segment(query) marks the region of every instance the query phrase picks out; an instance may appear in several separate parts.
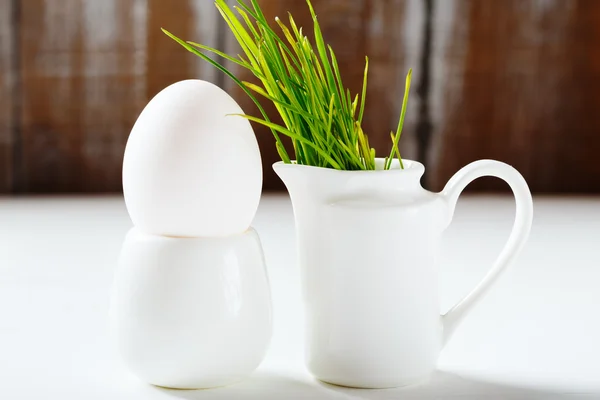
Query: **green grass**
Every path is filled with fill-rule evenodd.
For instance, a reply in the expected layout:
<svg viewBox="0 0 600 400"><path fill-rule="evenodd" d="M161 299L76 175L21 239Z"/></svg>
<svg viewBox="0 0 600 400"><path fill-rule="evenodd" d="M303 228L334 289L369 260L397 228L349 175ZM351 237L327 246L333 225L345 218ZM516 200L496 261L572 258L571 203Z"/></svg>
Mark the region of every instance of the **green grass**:
<svg viewBox="0 0 600 400"><path fill-rule="evenodd" d="M277 151L284 162L290 163L291 159L283 145L280 135L288 136L292 141L295 154L295 161L299 164L343 170L375 170L375 150L369 144L368 136L362 130L367 88L367 79L369 63L366 57L362 92L353 97L348 89L344 87L337 60L333 49L325 43L315 11L309 0L307 2L313 20L314 46L289 13L288 26L276 17L275 22L279 30L279 34L270 26L256 0L251 0L251 6L239 0L233 9L223 0L216 0L215 5L239 44L244 55L231 56L211 47L180 39L163 28L163 32L189 51L208 62L231 78L256 104L262 117L241 115L249 120L270 128L275 138ZM399 123L395 133L391 132L392 148L384 163L384 169L389 169L396 155L403 169L398 143L401 136L408 100L412 71L409 69ZM222 64L210 58L207 53L213 53L251 72L260 81L259 85L241 80ZM283 125L271 121L258 98L272 102L280 115Z"/></svg>

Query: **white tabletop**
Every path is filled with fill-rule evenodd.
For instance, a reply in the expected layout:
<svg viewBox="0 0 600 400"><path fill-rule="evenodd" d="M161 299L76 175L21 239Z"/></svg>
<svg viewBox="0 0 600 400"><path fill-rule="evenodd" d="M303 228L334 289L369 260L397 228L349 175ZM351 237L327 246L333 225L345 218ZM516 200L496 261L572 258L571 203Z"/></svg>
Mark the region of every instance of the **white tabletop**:
<svg viewBox="0 0 600 400"><path fill-rule="evenodd" d="M224 388L198 391L162 390L139 381L122 367L107 338L107 312L111 280L122 239L131 226L121 198L0 198L0 399L59 399L63 400L98 399L116 400L195 399L527 399L600 398L600 198L537 197L531 239L518 260L489 295L459 328L439 359L439 370L430 382L400 389L374 390L347 389L319 383L308 374L303 363L303 328L299 273L295 260L294 232L291 206L286 196L265 196L254 224L263 242L272 288L274 307L274 333L268 355L257 371L244 382ZM515 204L510 197L467 197L460 199L455 220L445 235L440 280L442 310L450 307L482 277L510 232Z"/></svg>

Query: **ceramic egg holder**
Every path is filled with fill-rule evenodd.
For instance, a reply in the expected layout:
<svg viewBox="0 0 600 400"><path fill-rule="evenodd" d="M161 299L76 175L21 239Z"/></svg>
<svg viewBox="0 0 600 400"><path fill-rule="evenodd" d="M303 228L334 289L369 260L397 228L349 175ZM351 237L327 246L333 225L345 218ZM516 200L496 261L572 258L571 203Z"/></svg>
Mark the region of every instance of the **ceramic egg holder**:
<svg viewBox="0 0 600 400"><path fill-rule="evenodd" d="M238 105L222 90L208 82L188 80L169 86L152 99L138 119L129 138L124 156L123 183L126 205L134 225L125 238L113 287L111 310L112 333L119 353L129 369L146 382L163 387L186 389L210 388L231 384L248 376L262 361L271 337L271 310L270 293L262 248L258 234L249 226L258 205L262 183L262 168L256 139L248 121L227 115L243 113Z"/></svg>

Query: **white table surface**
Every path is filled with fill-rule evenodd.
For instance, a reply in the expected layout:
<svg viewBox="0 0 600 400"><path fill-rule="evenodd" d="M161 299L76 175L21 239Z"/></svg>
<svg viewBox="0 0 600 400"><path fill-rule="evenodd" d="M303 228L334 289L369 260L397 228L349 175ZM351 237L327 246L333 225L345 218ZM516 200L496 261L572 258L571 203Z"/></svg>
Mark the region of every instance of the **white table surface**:
<svg viewBox="0 0 600 400"><path fill-rule="evenodd" d="M27 399L105 399L109 400L202 399L555 399L572 398L600 399L600 197L539 197L535 199L535 219L530 240L519 259L459 329L440 357L439 370L428 383L399 389L377 390L346 389L320 383L308 374L303 363L303 321L291 204L286 196L265 196L254 224L263 241L272 287L274 307L274 333L267 357L255 373L244 382L224 388L198 391L166 390L147 385L128 373L114 354L107 337L107 313L111 281L122 239L131 225L120 197L78 198L0 198L0 400ZM505 239L513 222L514 202L510 197L465 197L460 200L454 222L444 237L440 283L443 310L463 296L483 276Z"/></svg>

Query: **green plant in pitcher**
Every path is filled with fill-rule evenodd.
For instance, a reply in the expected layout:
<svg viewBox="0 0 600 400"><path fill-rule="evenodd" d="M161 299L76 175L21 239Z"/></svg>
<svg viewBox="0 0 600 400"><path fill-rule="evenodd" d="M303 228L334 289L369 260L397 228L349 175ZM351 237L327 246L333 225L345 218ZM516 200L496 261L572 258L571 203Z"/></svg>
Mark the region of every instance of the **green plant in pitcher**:
<svg viewBox="0 0 600 400"><path fill-rule="evenodd" d="M280 135L288 136L292 141L295 154L295 161L299 164L344 170L375 170L375 150L369 144L368 136L362 128L366 97L369 61L366 57L362 92L353 98L349 90L344 87L334 50L325 43L313 5L307 0L313 22L315 47L295 22L290 13L288 26L277 17L275 21L281 32L281 36L269 25L257 1L252 0L250 6L239 0L233 9L223 0L216 0L216 6L245 54L234 57L213 48L197 43L183 40L163 29L165 33L189 51L205 60L233 79L258 107L263 118L247 115L242 117L270 128L275 138L277 150L282 160L287 163L292 162L281 140ZM406 79L406 85L399 122L396 132L391 132L392 149L384 164L383 169L390 169L394 156L404 168L398 145L405 117L411 78L411 69ZM260 85L242 81L225 66L209 57L205 52L213 53L251 72L259 81ZM272 123L256 95L272 102L281 116L284 125Z"/></svg>

